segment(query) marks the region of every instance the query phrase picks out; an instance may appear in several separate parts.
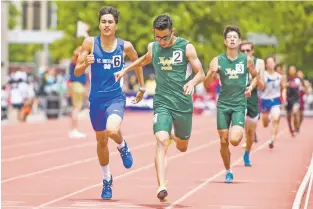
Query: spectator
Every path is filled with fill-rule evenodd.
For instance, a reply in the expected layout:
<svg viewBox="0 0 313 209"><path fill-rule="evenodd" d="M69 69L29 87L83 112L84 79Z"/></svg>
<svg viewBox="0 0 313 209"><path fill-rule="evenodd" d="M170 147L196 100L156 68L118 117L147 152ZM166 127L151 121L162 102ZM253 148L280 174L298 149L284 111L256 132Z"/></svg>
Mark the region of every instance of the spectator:
<svg viewBox="0 0 313 209"><path fill-rule="evenodd" d="M155 74L152 73L148 76L150 77L146 80L145 85L146 91L148 95L153 95L155 94L156 82L155 78Z"/></svg>

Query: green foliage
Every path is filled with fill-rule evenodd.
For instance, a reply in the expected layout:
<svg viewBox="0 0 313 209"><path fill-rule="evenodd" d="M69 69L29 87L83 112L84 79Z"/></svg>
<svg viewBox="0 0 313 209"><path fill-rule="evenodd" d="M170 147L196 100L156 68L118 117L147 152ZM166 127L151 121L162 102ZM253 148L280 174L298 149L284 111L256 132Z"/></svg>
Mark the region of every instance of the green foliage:
<svg viewBox="0 0 313 209"><path fill-rule="evenodd" d="M128 2L114 1L79 1L75 2L67 1L55 1L58 8L58 30L63 30L65 34L64 38L56 42L50 46L50 51L55 62L61 59L71 57L75 48L82 43L83 39L76 37L76 25L78 20L85 22L91 27L89 33L92 37L99 34L98 23L98 12L102 7L110 5L116 7L120 12L120 20L117 31L117 36L132 42L139 55L145 54L149 42L153 41L152 24L154 18L158 15L164 13L169 13L173 19L177 35L181 36L192 42L196 48L205 69L212 58L225 50L223 43L223 30L226 25L234 24L239 26L245 40L247 32L260 33L265 33L269 35L274 35L278 38L279 44L278 48L271 46L256 46L256 54L263 58L268 55L277 53L285 57L284 63L289 64L294 64L308 71L313 65L312 61L313 53L313 2L274 2L270 1L260 2L239 2L233 1L229 2L223 1L212 2L168 1L132 1Z"/></svg>
<svg viewBox="0 0 313 209"><path fill-rule="evenodd" d="M38 50L42 49L42 47L41 45L31 44L10 44L9 47L9 61L12 62L33 62L35 58L35 54Z"/></svg>
<svg viewBox="0 0 313 209"><path fill-rule="evenodd" d="M16 25L16 16L20 15L18 11L15 7L12 2L8 2L9 12L8 27L9 29L13 29Z"/></svg>

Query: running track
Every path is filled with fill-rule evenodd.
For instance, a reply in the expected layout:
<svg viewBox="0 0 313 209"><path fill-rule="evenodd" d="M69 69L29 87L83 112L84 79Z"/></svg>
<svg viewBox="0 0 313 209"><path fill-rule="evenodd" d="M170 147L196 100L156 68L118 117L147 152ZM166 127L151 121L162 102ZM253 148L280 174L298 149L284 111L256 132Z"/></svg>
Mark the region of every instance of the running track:
<svg viewBox="0 0 313 209"><path fill-rule="evenodd" d="M219 143L214 116L195 116L190 146L186 153L179 153L174 146L170 147L169 154L168 181L169 201L165 204L159 203L156 197L156 177L154 167L154 151L155 141L152 131L152 113L126 113L123 125L123 132L134 156L134 166L129 170L124 169L114 143L110 142L110 159L111 171L114 176L113 199L109 201L104 201L99 198L101 190L100 170L96 156L96 141L88 119L82 120L80 124L83 130L88 133L88 139L67 139L67 133L70 121L66 119L29 124L2 125L2 208L11 209L28 209L32 208L53 209L77 209L156 208L237 209L291 209L296 193L309 165L313 150L313 118L305 118L300 134L293 139L287 129L286 118L282 118L278 139L273 150L268 149L267 142L270 137L270 129L264 129L259 122L258 130L259 142L254 145L251 157L253 166L249 168L243 167L242 157L243 151L242 147L231 147L231 156L235 181L233 185L223 183L225 173L219 151ZM312 191L309 205L313 205L313 196Z"/></svg>

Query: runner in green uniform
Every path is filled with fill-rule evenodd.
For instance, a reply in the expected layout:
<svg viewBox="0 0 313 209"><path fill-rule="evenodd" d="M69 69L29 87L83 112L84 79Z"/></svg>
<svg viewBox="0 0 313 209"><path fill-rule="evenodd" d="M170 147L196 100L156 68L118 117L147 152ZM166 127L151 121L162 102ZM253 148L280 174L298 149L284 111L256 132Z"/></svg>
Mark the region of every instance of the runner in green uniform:
<svg viewBox="0 0 313 209"><path fill-rule="evenodd" d="M256 135L257 121L258 121L260 117L259 110L259 101L258 97L257 90L263 90L265 86L264 79L264 60L254 57L254 47L252 42L246 40L241 43L240 47L240 51L245 54L253 60L256 72L259 74L260 79L258 79L257 88L253 89L251 93L251 97L247 99L247 111L245 124L246 142L243 146L245 149L244 158L243 156L245 166L251 166L250 158L249 156L251 148L253 144L254 138L256 142ZM249 76L249 82L253 81L252 80L252 78L250 74Z"/></svg>
<svg viewBox="0 0 313 209"><path fill-rule="evenodd" d="M230 159L229 140L233 146L237 146L240 142L243 136L247 102L247 97L251 96L251 92L256 85L256 79L254 79L253 85L247 86L249 73L254 77L256 77L256 73L254 69L253 61L244 54L238 52L238 48L241 42L241 36L240 29L235 26L227 26L224 31L224 43L227 49L226 52L216 57L211 61L209 70L206 77L204 84L207 88L216 72L219 74L221 85L221 89L217 104L217 127L220 138L220 143L221 147L220 151L226 170L226 174L225 183L233 183L233 175L230 169ZM229 132L230 123L232 125Z"/></svg>
<svg viewBox="0 0 313 209"><path fill-rule="evenodd" d="M157 17L153 23L154 36L156 41L149 43L147 53L129 66L119 72L115 73L116 79L120 79L125 73L138 67L146 65L152 62L156 75L156 93L154 99L153 110L154 108L153 129L157 140L155 160L155 165L157 174L157 178L159 186L157 193L157 197L162 201L166 201L167 191L165 178L167 161L166 157L166 153L169 143L169 139L173 138L176 143L177 149L182 152L186 152L188 145L188 140L191 134L192 122L193 105L191 96L194 92L194 87L203 81L205 76L201 63L198 58L196 51L193 45L183 38L174 36L175 30L171 18L164 14ZM192 79L191 75L192 73L191 67L196 74ZM171 136L172 124L174 127L174 135ZM191 68L187 66L190 62Z"/></svg>

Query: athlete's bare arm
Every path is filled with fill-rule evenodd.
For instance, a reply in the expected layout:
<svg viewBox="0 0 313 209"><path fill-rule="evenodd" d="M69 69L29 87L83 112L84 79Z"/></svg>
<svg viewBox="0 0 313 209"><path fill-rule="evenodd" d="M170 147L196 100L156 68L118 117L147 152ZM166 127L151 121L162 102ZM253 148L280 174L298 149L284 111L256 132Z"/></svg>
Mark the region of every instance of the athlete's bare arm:
<svg viewBox="0 0 313 209"><path fill-rule="evenodd" d="M256 63L255 69L259 69L256 71L256 75L252 80L248 88L247 88L245 93L247 97L249 97L251 96L251 92L254 88L258 87L260 89L264 89L265 85L264 78L264 61L260 59L259 62Z"/></svg>
<svg viewBox="0 0 313 209"><path fill-rule="evenodd" d="M310 82L306 80L304 80L303 83L304 90L303 90L305 94L309 94L310 84Z"/></svg>
<svg viewBox="0 0 313 209"><path fill-rule="evenodd" d="M148 46L148 50L147 53L135 61L127 67L120 71L114 74L116 79L117 80L121 79L125 74L126 73L140 67L142 67L148 64L152 61L152 44L154 43L150 42Z"/></svg>
<svg viewBox="0 0 313 209"><path fill-rule="evenodd" d="M281 88L281 92L283 101L285 104L287 97L287 87L288 83L287 85L287 80L285 76L281 76L281 84L280 82Z"/></svg>
<svg viewBox="0 0 313 209"><path fill-rule="evenodd" d="M208 88L212 81L214 76L218 71L220 69L218 65L218 59L219 58L215 57L211 60L207 74L205 78L204 83L205 88Z"/></svg>
<svg viewBox="0 0 313 209"><path fill-rule="evenodd" d="M80 51L76 66L74 72L75 76L80 76L84 74L87 67L95 61L93 53L93 45L94 37L87 37L83 42L82 47Z"/></svg>
<svg viewBox="0 0 313 209"><path fill-rule="evenodd" d="M188 44L186 47L186 55L187 59L191 65L192 68L196 74L195 77L189 82L195 86L203 81L205 77L205 73L204 73L202 65L197 55L196 49L195 48L192 44Z"/></svg>
<svg viewBox="0 0 313 209"><path fill-rule="evenodd" d="M265 67L264 60L260 59L259 60L259 61L256 66L256 67L258 70L258 76L259 78L257 83L258 89L263 90L265 87L264 77Z"/></svg>
<svg viewBox="0 0 313 209"><path fill-rule="evenodd" d="M125 53L128 58L133 62L137 60L138 59L138 55L131 42L127 41L126 40L124 44L125 48ZM142 67L137 67L135 70L136 75L140 86L142 88L144 88L144 79L143 74Z"/></svg>
<svg viewBox="0 0 313 209"><path fill-rule="evenodd" d="M257 70L256 72L255 68L252 58L251 59L248 55L247 60L247 64L248 70L250 74L252 77L253 78L257 76Z"/></svg>

